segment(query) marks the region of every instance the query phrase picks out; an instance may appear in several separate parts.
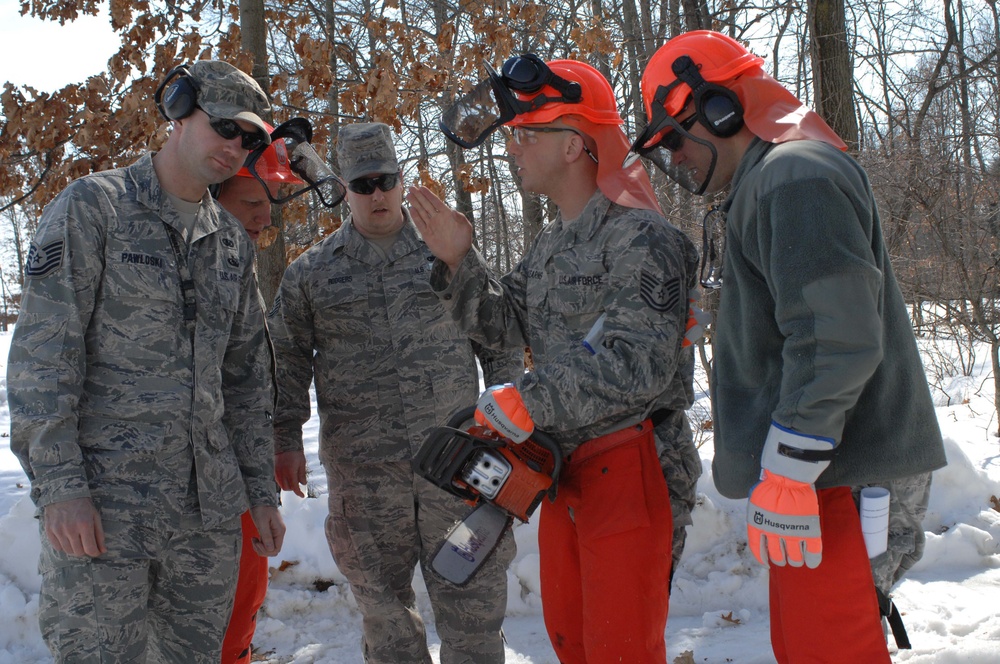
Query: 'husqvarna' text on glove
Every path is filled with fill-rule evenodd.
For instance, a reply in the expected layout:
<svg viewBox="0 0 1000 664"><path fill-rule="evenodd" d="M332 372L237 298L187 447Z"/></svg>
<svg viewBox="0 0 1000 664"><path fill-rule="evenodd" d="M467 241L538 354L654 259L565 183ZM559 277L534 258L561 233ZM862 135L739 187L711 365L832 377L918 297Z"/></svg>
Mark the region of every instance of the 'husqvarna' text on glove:
<svg viewBox="0 0 1000 664"><path fill-rule="evenodd" d="M474 417L479 424L490 428L516 443L520 443L530 437L534 430L534 425L529 413L516 387L510 383L489 387L483 392L478 401Z"/></svg>

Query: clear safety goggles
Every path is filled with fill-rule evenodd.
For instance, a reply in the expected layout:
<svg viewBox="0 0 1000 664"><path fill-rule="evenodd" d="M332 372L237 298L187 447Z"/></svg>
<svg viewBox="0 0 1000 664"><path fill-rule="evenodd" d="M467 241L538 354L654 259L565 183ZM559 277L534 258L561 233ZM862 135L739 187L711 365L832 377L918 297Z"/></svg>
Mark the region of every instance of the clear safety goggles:
<svg viewBox="0 0 1000 664"><path fill-rule="evenodd" d="M488 77L459 99L442 114L439 126L448 139L467 149L477 147L502 125L512 120L518 115L533 111L550 102L577 103L581 98L581 90L578 83L564 79L556 74L535 54L527 53L507 59L499 73L488 64L484 63ZM532 94L548 85L559 93L560 97L537 96L529 100L519 100L515 93Z"/></svg>
<svg viewBox="0 0 1000 664"><path fill-rule="evenodd" d="M332 208L341 202L346 194L346 186L311 145L312 127L306 118L293 118L275 128L271 133L272 143L280 142L284 149L276 151L279 159L287 159L287 165L297 180L290 178L282 180L278 195L273 195L267 184L276 180L268 175L268 160L264 153L266 146L256 149L248 158L246 164L249 171L264 187L272 204L283 204L308 192L314 192L319 200L325 207Z"/></svg>

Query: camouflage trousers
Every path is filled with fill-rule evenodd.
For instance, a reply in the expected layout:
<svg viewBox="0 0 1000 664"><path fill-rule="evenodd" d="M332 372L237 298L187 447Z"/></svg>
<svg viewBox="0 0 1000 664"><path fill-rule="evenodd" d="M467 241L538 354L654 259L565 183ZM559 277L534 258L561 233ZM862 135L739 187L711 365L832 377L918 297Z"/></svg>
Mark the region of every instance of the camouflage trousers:
<svg viewBox="0 0 1000 664"><path fill-rule="evenodd" d="M414 474L408 462L376 464L327 464L326 469L329 487L329 515L326 522L327 539L337 566L347 578L363 618L362 645L366 664L431 664L424 625L417 608L412 583L417 563L421 564L440 642L440 664L497 664L505 661L501 628L507 604L507 568L516 553L513 538L509 532L484 567L466 586L458 587L439 578L429 569L429 561L449 528L470 510L465 503Z"/></svg>
<svg viewBox="0 0 1000 664"><path fill-rule="evenodd" d="M39 623L42 635L57 664L120 664L136 662L155 664L219 664L223 636L231 610L241 543L239 518L227 526L207 531L197 526L179 528L152 514L143 519L134 514L122 515L104 508L101 513L107 552L96 558L69 556L52 548L45 533L43 517L41 523L42 548L39 565L42 581L39 603Z"/></svg>
<svg viewBox="0 0 1000 664"><path fill-rule="evenodd" d="M693 524L691 513L695 507L697 496L697 483L702 473L702 467L700 455L694 444L689 424L684 411L675 411L658 425L654 431L659 459L669 491L673 522L672 565L671 578L678 567L685 545L687 532L686 527Z"/></svg>
<svg viewBox="0 0 1000 664"><path fill-rule="evenodd" d="M923 522L928 506L931 482L931 472L890 480L867 486L880 486L889 489L890 499L887 551L871 560L872 571L876 585L885 595L922 556L925 545ZM852 487L852 493L857 504L862 486Z"/></svg>

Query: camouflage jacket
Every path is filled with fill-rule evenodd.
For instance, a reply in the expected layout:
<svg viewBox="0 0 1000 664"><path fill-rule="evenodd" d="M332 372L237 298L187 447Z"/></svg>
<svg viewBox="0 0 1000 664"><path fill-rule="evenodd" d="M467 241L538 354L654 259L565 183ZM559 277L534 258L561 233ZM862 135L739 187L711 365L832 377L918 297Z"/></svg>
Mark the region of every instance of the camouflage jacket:
<svg viewBox="0 0 1000 664"><path fill-rule="evenodd" d="M537 427L553 435L567 454L584 441L639 422L656 411L684 411L693 401L693 350L681 348L688 315L688 293L696 284L697 253L690 240L656 213L617 206L597 191L578 219L566 225L559 216L541 231L516 268L498 281L474 248L449 283L445 264L437 260L430 282L465 331L489 348L529 345L536 369L514 381ZM581 343L603 314L603 337L592 353Z"/></svg>
<svg viewBox="0 0 1000 664"><path fill-rule="evenodd" d="M324 463L372 463L408 460L417 451L431 428L443 424L457 409L474 405L480 390L472 345L433 293L428 282L433 258L408 217L385 262L348 219L334 234L309 249L287 268L269 318L278 364L278 404L275 415L275 450L279 452L302 449L302 425L310 416L309 386L314 377L321 423L320 459ZM518 372L515 361L524 357L520 349L490 381L511 380Z"/></svg>
<svg viewBox="0 0 1000 664"><path fill-rule="evenodd" d="M71 183L44 211L29 257L21 311L12 341L8 369L8 394L12 424L12 448L32 482L32 498L39 505L93 495L100 505L115 503L138 510L179 499L209 527L232 518L251 505L276 505L270 416L272 393L262 311L255 291L251 242L237 222L205 195L198 213L189 247L180 239L178 214L160 187L149 153L129 167L87 176ZM195 320L187 323L179 259L184 263L193 282ZM115 487L115 496L103 495L110 483ZM197 481L192 492L192 463Z"/></svg>

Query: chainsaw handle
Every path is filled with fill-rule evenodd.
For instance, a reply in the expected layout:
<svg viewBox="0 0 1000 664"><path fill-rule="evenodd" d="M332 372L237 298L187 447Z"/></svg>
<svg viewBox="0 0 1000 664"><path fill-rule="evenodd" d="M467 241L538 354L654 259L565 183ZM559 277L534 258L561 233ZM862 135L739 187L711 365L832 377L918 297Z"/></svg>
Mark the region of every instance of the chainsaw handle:
<svg viewBox="0 0 1000 664"><path fill-rule="evenodd" d="M528 438L536 443L548 451L552 456L554 465L552 475L554 482L558 479L562 466L563 456L560 448L557 442L549 435L543 431L536 428ZM477 406L473 405L460 410L453 414L451 418L447 422L446 426L455 429L462 429L461 425L469 420L474 420L474 418Z"/></svg>
<svg viewBox="0 0 1000 664"><path fill-rule="evenodd" d="M455 429L461 429L462 424L469 420L474 420L474 416L477 406L473 405L455 412L447 422L445 426Z"/></svg>

